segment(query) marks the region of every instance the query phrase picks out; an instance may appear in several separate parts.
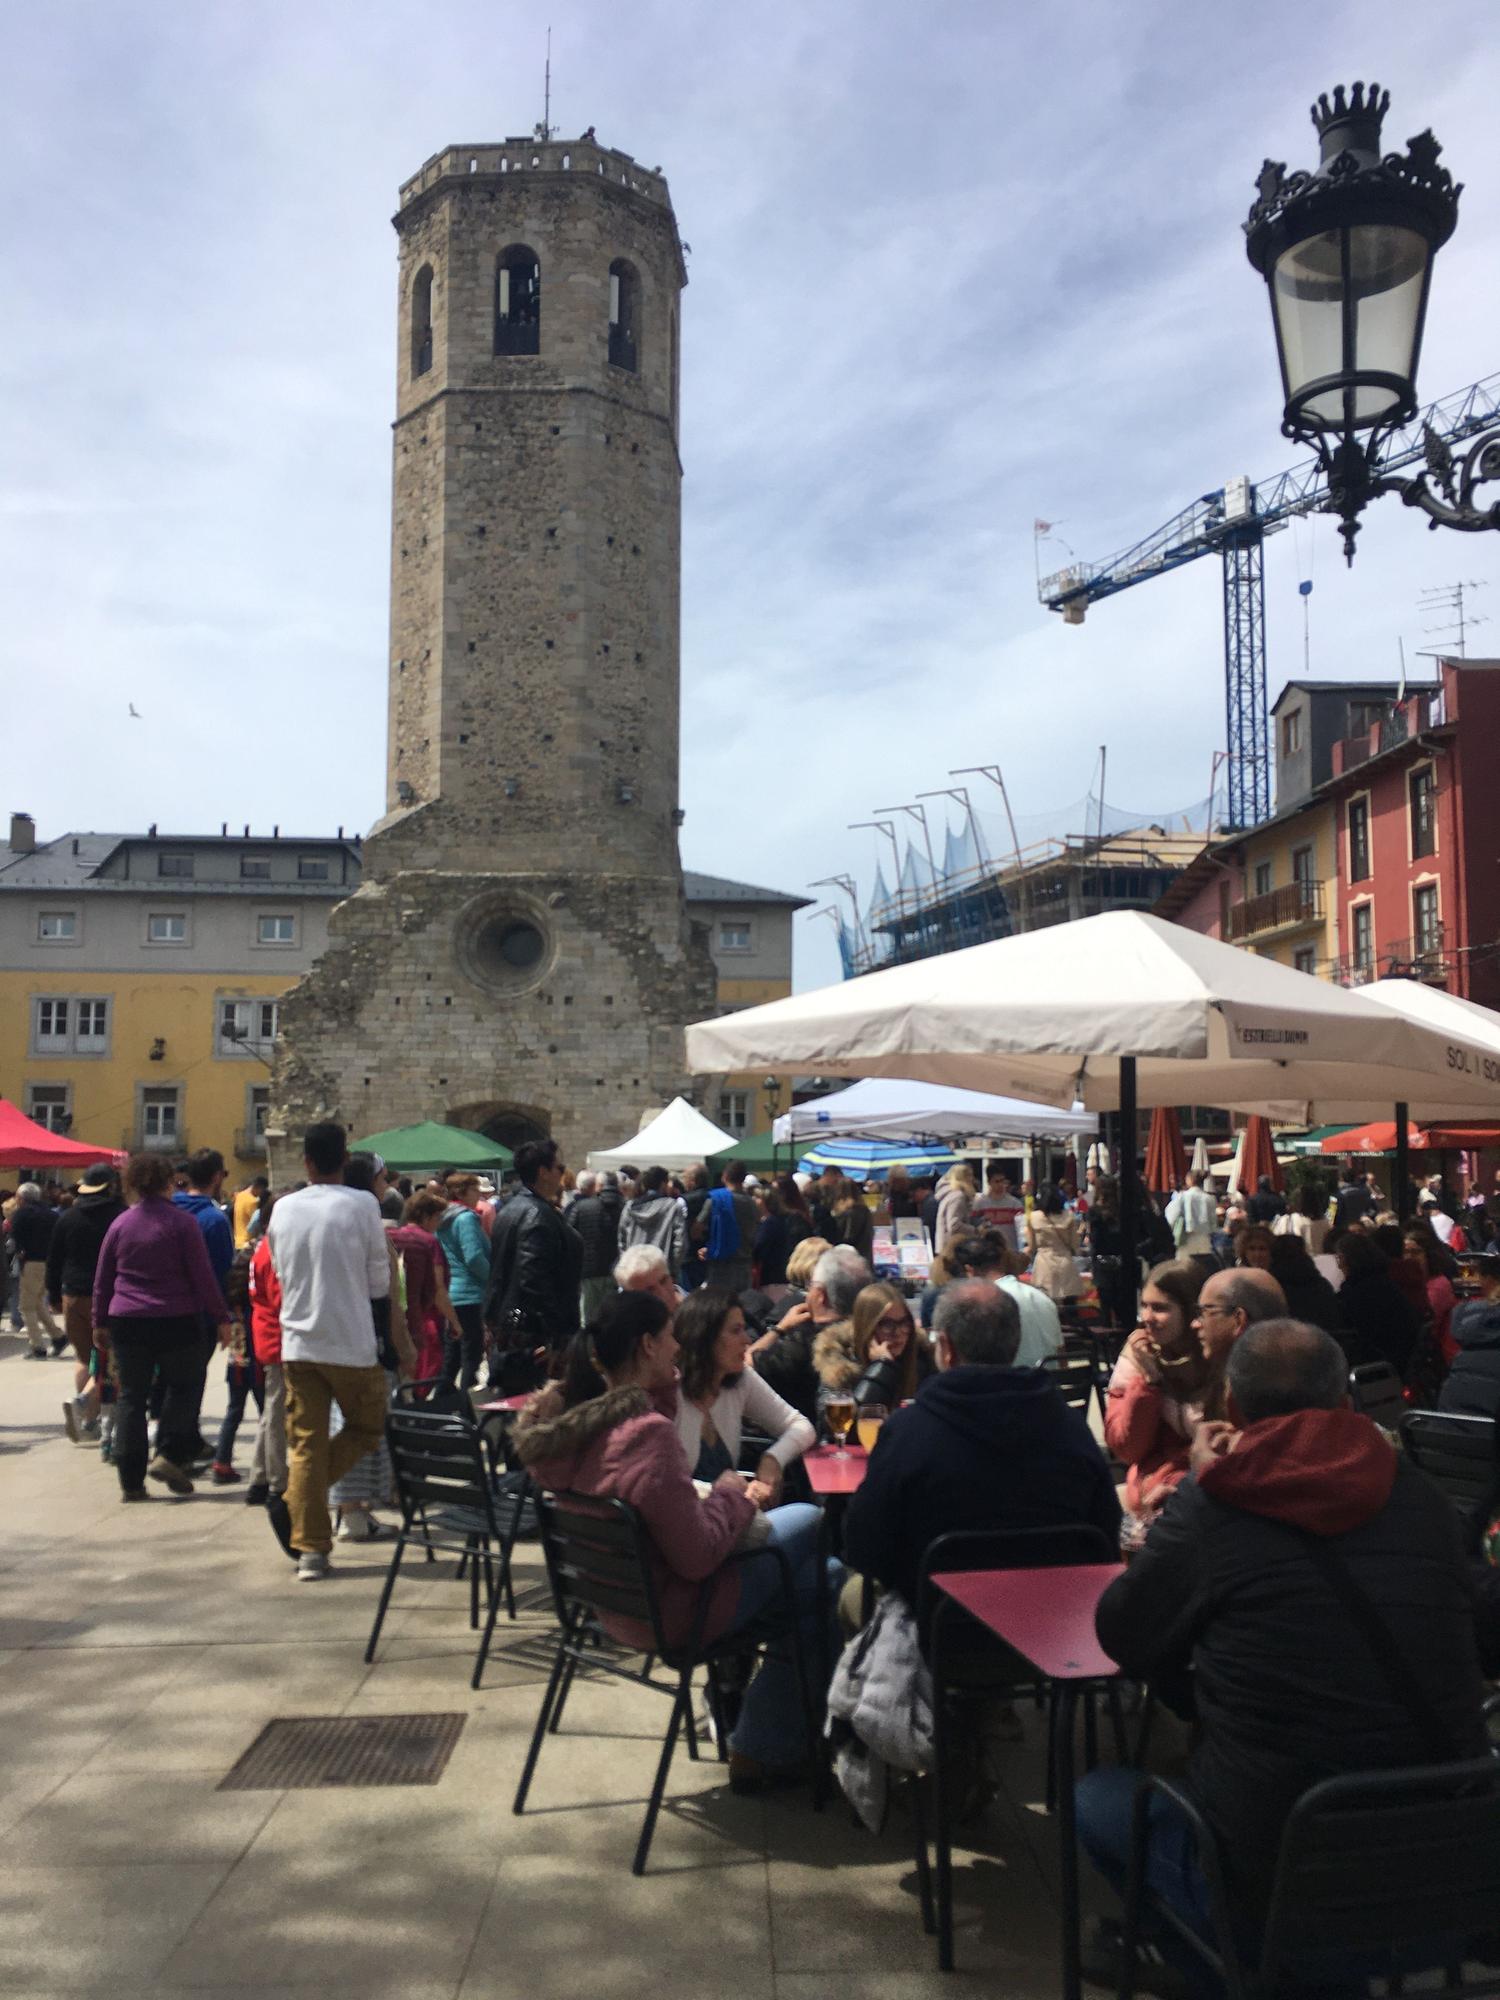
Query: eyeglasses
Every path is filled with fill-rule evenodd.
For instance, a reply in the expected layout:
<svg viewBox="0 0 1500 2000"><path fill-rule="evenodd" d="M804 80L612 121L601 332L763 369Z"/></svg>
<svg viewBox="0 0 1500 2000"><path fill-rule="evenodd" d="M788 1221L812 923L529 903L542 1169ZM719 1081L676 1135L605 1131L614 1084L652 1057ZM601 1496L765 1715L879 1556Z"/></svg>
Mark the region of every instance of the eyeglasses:
<svg viewBox="0 0 1500 2000"><path fill-rule="evenodd" d="M1209 1314L1215 1314L1222 1317L1229 1317L1234 1315L1235 1309L1216 1304L1212 1302L1200 1301L1197 1311L1199 1317Z"/></svg>

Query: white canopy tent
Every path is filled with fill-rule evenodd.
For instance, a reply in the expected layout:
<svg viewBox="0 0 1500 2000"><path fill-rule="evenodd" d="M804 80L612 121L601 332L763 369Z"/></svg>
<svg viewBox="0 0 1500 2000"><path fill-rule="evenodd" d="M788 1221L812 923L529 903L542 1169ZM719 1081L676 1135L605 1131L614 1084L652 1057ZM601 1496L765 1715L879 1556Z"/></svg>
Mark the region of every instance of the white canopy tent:
<svg viewBox="0 0 1500 2000"><path fill-rule="evenodd" d="M621 1147L589 1152L586 1166L595 1169L659 1165L675 1172L706 1161L707 1157L735 1143L735 1135L722 1130L679 1096Z"/></svg>
<svg viewBox="0 0 1500 2000"><path fill-rule="evenodd" d="M1096 1112L1129 1104L1210 1104L1307 1124L1370 1116L1404 1098L1413 1116L1500 1112L1500 1062L1484 1067L1484 1051L1364 997L1142 913L1113 912L924 959L693 1025L687 1031L687 1062L696 1073L815 1067L847 1074L906 1078L1012 1094Z"/></svg>
<svg viewBox="0 0 1500 2000"><path fill-rule="evenodd" d="M773 1137L775 1144L794 1144L808 1137L863 1136L879 1139L956 1141L967 1136L1020 1150L1034 1138L1065 1143L1095 1136L1098 1119L1089 1113L1064 1111L1054 1106L903 1078L869 1077L841 1090L793 1107L774 1121Z"/></svg>

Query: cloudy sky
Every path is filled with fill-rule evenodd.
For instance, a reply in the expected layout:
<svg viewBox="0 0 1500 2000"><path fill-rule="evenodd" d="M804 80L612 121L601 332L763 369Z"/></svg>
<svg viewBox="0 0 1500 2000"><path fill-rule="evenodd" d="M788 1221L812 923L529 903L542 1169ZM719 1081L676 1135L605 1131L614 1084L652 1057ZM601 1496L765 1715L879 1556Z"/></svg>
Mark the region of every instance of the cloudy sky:
<svg viewBox="0 0 1500 2000"><path fill-rule="evenodd" d="M1018 812L1044 814L1082 796L1105 743L1112 805L1156 813L1202 797L1223 732L1220 578L1212 559L1120 596L1070 630L1036 604L1033 519L1057 524L1044 567L1110 554L1232 474L1268 475L1287 465L1267 310L1239 233L1263 156L1313 163L1309 100L1334 82L1376 76L1392 90L1388 143L1431 124L1466 191L1459 232L1438 261L1421 387L1436 396L1498 368L1500 27L1490 0L1272 0L1235 12L1189 0L809 1L721 8L679 0L558 0L553 10L553 121L664 166L691 255L683 346L685 862L794 890L843 868L870 882L877 836L846 825L945 782L952 767L998 761ZM441 145L525 134L540 116L545 10L511 1L54 0L5 18L8 338L0 352L0 807L32 811L45 838L69 828L366 827L382 810L396 187ZM1473 652L1500 652L1500 542L1434 534L1390 499L1369 515L1352 575L1325 519L1267 543L1271 690L1303 669L1302 579L1311 578L1311 669L1324 677L1388 673L1443 638L1422 591L1472 580ZM809 914L799 933L799 984L836 975L830 928Z"/></svg>

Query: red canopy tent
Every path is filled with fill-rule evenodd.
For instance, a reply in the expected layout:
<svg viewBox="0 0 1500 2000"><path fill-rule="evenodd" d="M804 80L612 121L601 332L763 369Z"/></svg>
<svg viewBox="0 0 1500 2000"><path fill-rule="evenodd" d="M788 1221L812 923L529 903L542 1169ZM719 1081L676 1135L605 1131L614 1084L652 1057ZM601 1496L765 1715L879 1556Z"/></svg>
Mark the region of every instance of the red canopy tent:
<svg viewBox="0 0 1500 2000"><path fill-rule="evenodd" d="M116 1148L92 1146L56 1133L28 1118L10 1100L0 1097L0 1169L20 1167L45 1167L63 1169L80 1169L92 1164L117 1161L121 1156Z"/></svg>
<svg viewBox="0 0 1500 2000"><path fill-rule="evenodd" d="M1410 1150L1467 1150L1500 1146L1500 1126L1478 1124L1408 1124L1407 1145ZM1378 1121L1342 1132L1320 1141L1321 1149L1325 1154L1388 1153L1395 1151L1398 1133L1393 1121Z"/></svg>
<svg viewBox="0 0 1500 2000"><path fill-rule="evenodd" d="M1187 1158L1178 1111L1173 1107L1158 1105L1153 1110L1146 1154L1144 1178L1146 1186L1156 1194L1185 1186L1187 1174Z"/></svg>

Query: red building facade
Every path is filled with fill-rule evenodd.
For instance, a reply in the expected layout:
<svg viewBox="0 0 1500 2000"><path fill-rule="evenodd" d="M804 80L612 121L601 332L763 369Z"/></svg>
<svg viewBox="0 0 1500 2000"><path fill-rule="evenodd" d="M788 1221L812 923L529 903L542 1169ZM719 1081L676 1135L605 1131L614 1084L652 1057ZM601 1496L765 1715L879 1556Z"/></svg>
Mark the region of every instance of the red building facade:
<svg viewBox="0 0 1500 2000"><path fill-rule="evenodd" d="M1500 674L1500 661L1441 661L1438 687L1414 692L1364 732L1333 745L1332 778L1320 790L1334 801L1337 817L1337 955L1333 978L1351 985L1386 976L1414 976L1486 1005L1500 1006Z"/></svg>

